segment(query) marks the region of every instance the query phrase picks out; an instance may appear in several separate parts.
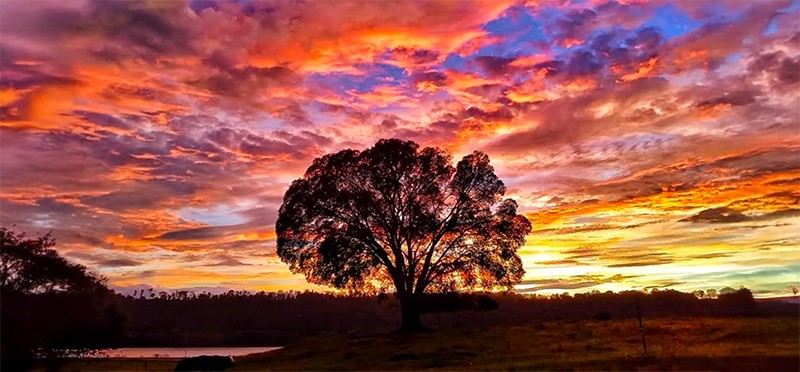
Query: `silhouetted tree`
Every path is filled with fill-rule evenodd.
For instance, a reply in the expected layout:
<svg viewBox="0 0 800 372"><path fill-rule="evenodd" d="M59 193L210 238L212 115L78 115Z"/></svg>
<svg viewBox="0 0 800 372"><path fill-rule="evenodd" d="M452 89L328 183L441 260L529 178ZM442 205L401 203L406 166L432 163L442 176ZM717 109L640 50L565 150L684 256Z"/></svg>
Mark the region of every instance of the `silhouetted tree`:
<svg viewBox="0 0 800 372"><path fill-rule="evenodd" d="M104 288L103 279L87 272L85 267L67 261L51 248L55 245L55 241L49 233L43 236L35 238L29 238L22 232L17 232L0 227L0 289L5 293L36 294L58 292L77 292L88 291Z"/></svg>
<svg viewBox="0 0 800 372"><path fill-rule="evenodd" d="M725 315L751 315L756 314L757 306L752 293L749 289L742 287L740 289L728 291L724 289L720 291L720 294L718 298L718 303L725 311Z"/></svg>
<svg viewBox="0 0 800 372"><path fill-rule="evenodd" d="M345 150L315 159L302 178L294 181L285 195L276 226L278 238L277 254L296 273L303 273L309 281L358 292L393 287L401 304L402 330L421 329L419 301L423 294L478 286L484 288L511 287L520 280L524 272L517 250L525 241L525 237L531 230L531 224L524 216L517 214L517 203L510 199L502 199L506 188L496 175L487 155L478 151L466 156L453 167L450 154L436 148L420 148L415 142L390 139L377 142L373 147L363 151Z"/></svg>
<svg viewBox="0 0 800 372"><path fill-rule="evenodd" d="M87 272L85 267L67 261L51 248L56 244L50 234L31 239L21 232L0 228L0 292L2 296L0 303L1 320L0 329L2 340L0 351L3 370L24 368L35 355L50 357L61 356L67 350L88 350L107 346L122 335L123 317L113 301L113 293L104 285L105 279Z"/></svg>

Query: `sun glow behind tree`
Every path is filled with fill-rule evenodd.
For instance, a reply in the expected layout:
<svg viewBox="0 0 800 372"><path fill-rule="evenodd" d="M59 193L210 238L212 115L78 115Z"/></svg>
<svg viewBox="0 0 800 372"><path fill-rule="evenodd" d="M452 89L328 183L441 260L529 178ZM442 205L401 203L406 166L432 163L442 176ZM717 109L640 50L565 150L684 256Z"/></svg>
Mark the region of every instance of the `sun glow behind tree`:
<svg viewBox="0 0 800 372"><path fill-rule="evenodd" d="M289 264L293 272L304 274L309 281L357 292L391 288L396 292L401 304L402 328L410 330L419 328L420 302L425 292L439 292L478 287L490 290L499 287L510 289L521 280L524 273L517 249L525 243L525 237L531 230L531 224L524 216L517 214L517 203L510 199L501 199L507 189L496 176L486 154L474 152L452 166L450 155L436 148L421 148L414 142L392 139L379 141L365 151L345 150L316 159L302 178L294 181L285 194L276 226L278 235L278 255Z"/></svg>

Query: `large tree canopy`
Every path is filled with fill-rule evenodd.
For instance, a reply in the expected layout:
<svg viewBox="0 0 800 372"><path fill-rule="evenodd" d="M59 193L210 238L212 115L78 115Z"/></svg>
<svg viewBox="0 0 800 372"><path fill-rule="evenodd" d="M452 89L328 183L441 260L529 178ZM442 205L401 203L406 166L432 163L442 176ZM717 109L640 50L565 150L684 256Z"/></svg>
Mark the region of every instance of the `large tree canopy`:
<svg viewBox="0 0 800 372"><path fill-rule="evenodd" d="M394 287L400 299L404 314L404 326L415 322L414 298L424 293L479 287L490 289L500 287L511 288L525 274L517 251L531 230L531 224L524 216L517 214L517 203L510 199L502 199L506 188L496 175L487 155L478 151L466 156L453 167L449 153L436 148L421 148L414 142L389 139L380 141L365 151L345 150L316 159L302 178L293 182L284 197L276 226L278 237L278 255L295 273L303 273L310 282L356 291Z"/></svg>

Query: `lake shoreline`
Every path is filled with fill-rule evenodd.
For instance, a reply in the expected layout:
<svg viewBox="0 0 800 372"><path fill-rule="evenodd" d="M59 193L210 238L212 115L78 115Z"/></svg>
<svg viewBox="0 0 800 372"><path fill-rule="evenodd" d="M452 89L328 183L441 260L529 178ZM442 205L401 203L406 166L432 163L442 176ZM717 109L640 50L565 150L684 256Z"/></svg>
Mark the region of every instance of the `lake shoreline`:
<svg viewBox="0 0 800 372"><path fill-rule="evenodd" d="M65 358L75 360L89 359L87 360L104 359L179 359L204 355L213 355L239 357L246 355L266 353L281 349L284 346L261 346L257 347L130 347L102 349L76 357Z"/></svg>

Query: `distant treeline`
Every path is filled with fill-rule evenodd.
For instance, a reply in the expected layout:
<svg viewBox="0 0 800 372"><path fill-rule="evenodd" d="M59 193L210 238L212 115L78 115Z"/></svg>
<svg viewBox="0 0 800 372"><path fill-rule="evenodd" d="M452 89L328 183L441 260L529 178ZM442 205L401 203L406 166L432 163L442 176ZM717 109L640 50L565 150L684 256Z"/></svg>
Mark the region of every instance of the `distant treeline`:
<svg viewBox="0 0 800 372"><path fill-rule="evenodd" d="M394 331L399 325L397 310L398 304L393 295L369 296L348 296L310 292L253 293L233 291L225 294L185 293L154 295L147 293L136 296L118 296L117 301L123 312L127 336L123 344L130 346L247 346L280 345L309 336L336 333L368 334ZM744 288L701 300L696 295L672 290L656 290L646 293L636 291L595 293L569 295L535 296L506 293L440 294L426 297L423 324L434 329L520 324L539 321L562 320L634 318L638 304L645 318L672 316L773 316L798 315L798 304L775 302L756 302L748 289Z"/></svg>
<svg viewBox="0 0 800 372"><path fill-rule="evenodd" d="M26 351L52 357L75 355L58 351L66 349L92 350L111 347L204 346L260 346L283 345L311 336L342 333L361 335L394 332L400 325L397 308L399 304L392 294L376 296L354 296L309 292L252 293L234 292L214 295L206 293L181 293L150 296L148 291L135 297L102 291L98 292L24 294L7 292L2 294L2 354L21 360ZM712 298L699 298L693 294L669 290L656 290L646 293L635 291L543 296L535 296L510 293L449 293L425 297L423 324L432 329L443 329L525 324L557 320L574 321L588 319L599 321L628 318L635 322L637 303L645 318L695 316L799 316L800 308L796 303L755 301L750 291L744 288ZM13 359L3 361L4 368Z"/></svg>

